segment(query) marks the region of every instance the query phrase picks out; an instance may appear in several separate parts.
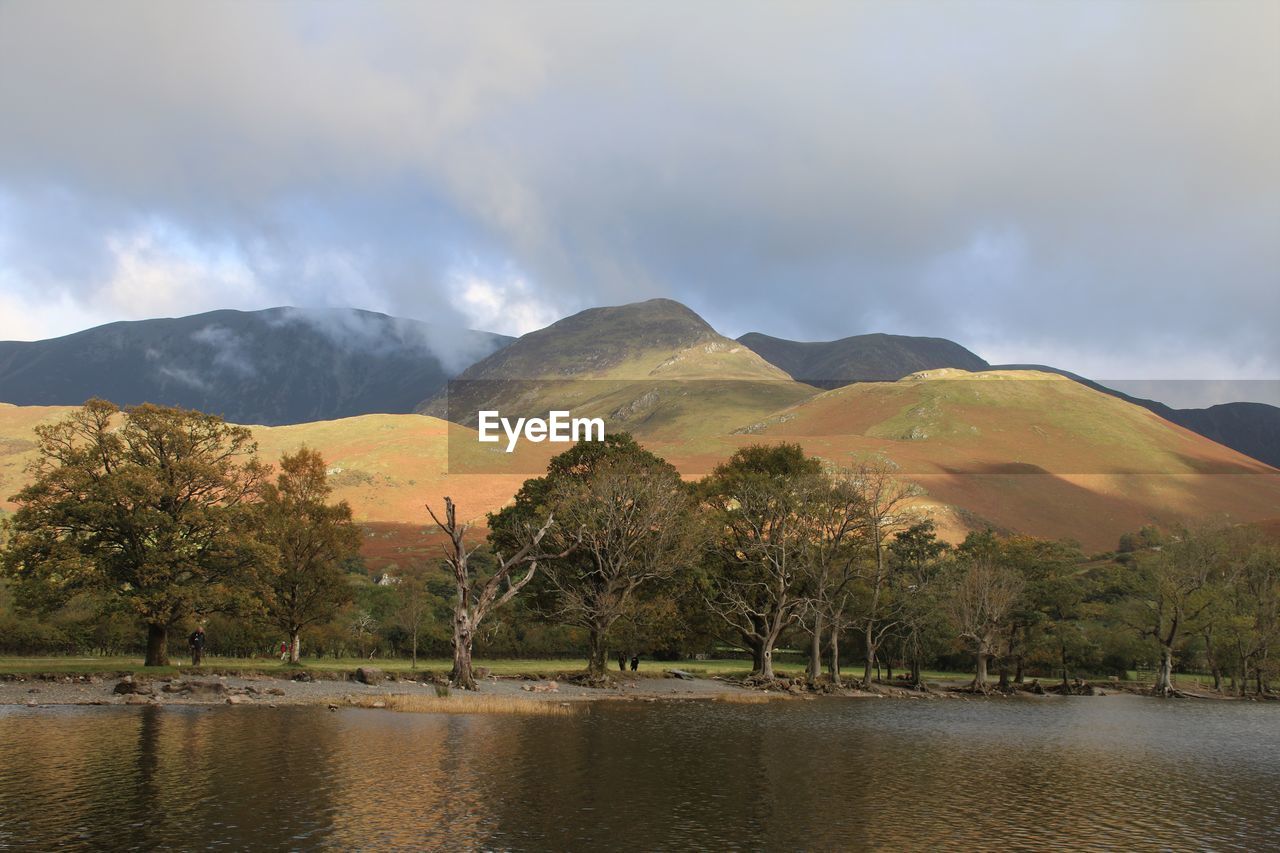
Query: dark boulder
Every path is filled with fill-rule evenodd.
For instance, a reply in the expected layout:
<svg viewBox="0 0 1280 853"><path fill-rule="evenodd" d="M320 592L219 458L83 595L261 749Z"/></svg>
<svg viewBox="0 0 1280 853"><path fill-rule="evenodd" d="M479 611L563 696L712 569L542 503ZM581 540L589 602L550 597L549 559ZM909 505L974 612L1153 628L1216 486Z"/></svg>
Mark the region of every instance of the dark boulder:
<svg viewBox="0 0 1280 853"><path fill-rule="evenodd" d="M377 685L382 683L386 679L383 671L376 667L362 666L355 671L355 680L366 685Z"/></svg>
<svg viewBox="0 0 1280 853"><path fill-rule="evenodd" d="M149 684L137 682L130 678L126 678L116 684L113 689L113 693L119 695L131 695L150 696L154 695L154 690Z"/></svg>

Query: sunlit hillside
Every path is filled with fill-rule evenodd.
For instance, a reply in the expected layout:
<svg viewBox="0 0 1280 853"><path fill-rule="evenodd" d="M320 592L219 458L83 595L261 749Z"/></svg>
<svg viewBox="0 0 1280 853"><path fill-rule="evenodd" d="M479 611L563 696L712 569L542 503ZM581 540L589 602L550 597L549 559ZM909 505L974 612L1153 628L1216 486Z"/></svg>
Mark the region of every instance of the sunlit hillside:
<svg viewBox="0 0 1280 853"><path fill-rule="evenodd" d="M1280 472L1162 419L1147 410L1054 375L1029 372L939 370L917 374L897 382L857 384L827 392L746 427L734 443L763 440L798 441L810 451L838 464L875 454L888 459L927 490L927 500L953 534L985 525L1046 536L1071 536L1092 547L1109 547L1119 533L1149 523L1252 521L1280 514Z"/></svg>
<svg viewBox="0 0 1280 853"><path fill-rule="evenodd" d="M818 394L732 428L695 412L729 411L707 387L665 410L660 396L645 415L650 430L636 430L650 448L674 462L688 478L701 476L739 447L754 442L794 441L835 465L850 465L867 458L883 457L923 488L918 510L932 514L950 539L984 527L1051 537L1072 537L1093 550L1113 547L1119 534L1149 524L1249 521L1280 517L1280 472L1159 418L1147 410L1049 373L943 370L917 374L897 382L857 384ZM269 461L304 444L319 449L327 460L337 496L350 502L359 520L377 525L379 540L369 545L384 563L400 549L420 550L430 524L423 505L452 495L469 519L479 520L508 501L526 478L544 470L546 459L565 445L521 443L515 455L476 442L474 430L425 415L369 415L347 419L279 427L252 427L263 458ZM71 409L0 405L0 493L7 499L25 482L24 466L34 457L33 426L63 416ZM626 420L614 418L609 428L626 428Z"/></svg>

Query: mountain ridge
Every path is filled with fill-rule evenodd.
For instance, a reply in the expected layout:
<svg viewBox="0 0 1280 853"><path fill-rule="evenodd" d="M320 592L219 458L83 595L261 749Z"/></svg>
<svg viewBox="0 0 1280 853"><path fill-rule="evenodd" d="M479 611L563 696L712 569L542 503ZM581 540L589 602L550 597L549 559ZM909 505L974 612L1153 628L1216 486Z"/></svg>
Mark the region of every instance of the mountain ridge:
<svg viewBox="0 0 1280 853"><path fill-rule="evenodd" d="M875 381L895 381L918 371L942 368L957 368L972 371L983 370L991 367L986 361L957 343L944 338L907 336L878 333L855 335L832 341L801 342L778 338L758 332L749 332L736 339L799 381L822 388L829 389L856 382Z"/></svg>
<svg viewBox="0 0 1280 853"><path fill-rule="evenodd" d="M122 405L150 402L204 410L236 422L274 425L322 420L382 412L411 412L426 390L439 387L475 357L483 357L513 339L485 332L461 331L358 309L303 309L281 307L256 311L221 310L180 317L116 322L44 341L0 341L0 400L21 405L77 405L92 397L103 397Z"/></svg>

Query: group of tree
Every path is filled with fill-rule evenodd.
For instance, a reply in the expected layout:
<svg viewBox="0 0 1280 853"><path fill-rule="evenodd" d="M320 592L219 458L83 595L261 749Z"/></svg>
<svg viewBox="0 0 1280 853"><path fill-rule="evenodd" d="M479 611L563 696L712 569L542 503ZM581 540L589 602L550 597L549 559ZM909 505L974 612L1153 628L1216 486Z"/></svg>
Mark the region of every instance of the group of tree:
<svg viewBox="0 0 1280 853"><path fill-rule="evenodd" d="M1267 693L1280 657L1280 550L1254 527L1145 529L1125 536L1112 554L1085 556L1074 543L982 530L952 547L918 509L917 490L885 460L870 458L839 467L787 444L745 446L699 481L691 481L624 433L572 446L478 529L453 500L425 508L444 545L438 559L408 558L376 585L359 562L361 534L346 503L332 502L322 457L304 448L280 460L276 471L258 461L249 431L196 412L142 406L125 410L95 400L63 421L37 429L40 454L5 526L0 620L8 600L30 611L58 614L80 645L126 644L130 624L145 627L147 664L164 664L169 631L194 619L211 620L224 652L254 652L284 635L293 661L301 659L304 634L311 654L353 655L450 655L453 684L474 688L473 652L535 656L584 653L591 680L605 677L611 655L749 655L755 679L773 680L780 653L815 681L842 684L843 655L862 665L858 681L922 686L927 668L969 669L976 691L1047 676L1069 689L1075 677L1150 667L1157 692L1172 695L1176 668L1211 672L1218 689ZM32 644L39 645L40 625L31 621Z"/></svg>
<svg viewBox="0 0 1280 853"><path fill-rule="evenodd" d="M46 611L88 602L101 620L122 614L146 626L146 665L166 665L170 631L177 625L218 613L248 614L276 626L289 638L291 658L298 660L301 630L331 616L350 596L341 564L359 553L361 534L346 503L332 503L320 454L305 448L283 458L276 475L256 458L256 447L248 430L196 411L144 405L122 411L109 402L94 400L61 421L35 428L39 453L32 470L33 481L13 498L19 508L8 521L3 567L17 602L31 610Z"/></svg>

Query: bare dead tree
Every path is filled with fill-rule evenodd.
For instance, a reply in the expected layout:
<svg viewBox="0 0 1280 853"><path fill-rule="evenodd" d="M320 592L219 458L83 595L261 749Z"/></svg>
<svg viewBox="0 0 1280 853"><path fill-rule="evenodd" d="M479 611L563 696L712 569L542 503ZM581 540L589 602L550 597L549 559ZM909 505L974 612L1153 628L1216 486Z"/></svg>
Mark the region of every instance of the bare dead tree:
<svg viewBox="0 0 1280 853"><path fill-rule="evenodd" d="M470 558L480 546L468 549L464 538L471 525L457 521L457 507L450 497L445 497L444 519L440 518L430 506L425 506L436 526L449 537L449 542L445 549L445 561L452 573L456 592L453 608L453 664L450 681L455 687L468 690L476 689L472 666L472 648L475 635L482 621L491 610L510 601L534 578L541 561L557 555L538 554L536 549L555 521L551 514L538 529L526 528L523 545L509 558L497 553L497 567L487 579L474 577L470 565ZM526 567L524 574L512 581L513 574Z"/></svg>

